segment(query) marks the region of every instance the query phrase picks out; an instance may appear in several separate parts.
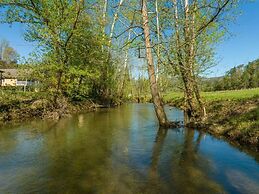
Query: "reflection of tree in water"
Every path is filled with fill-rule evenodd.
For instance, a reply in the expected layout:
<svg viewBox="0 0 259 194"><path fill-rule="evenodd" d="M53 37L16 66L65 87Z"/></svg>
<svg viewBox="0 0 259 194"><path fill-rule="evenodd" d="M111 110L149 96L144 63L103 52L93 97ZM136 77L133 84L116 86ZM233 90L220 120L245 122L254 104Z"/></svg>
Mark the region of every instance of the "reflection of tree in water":
<svg viewBox="0 0 259 194"><path fill-rule="evenodd" d="M164 141L166 137L168 130L168 129L159 128L159 129L156 136L155 143L153 147L152 155L151 160L151 164L148 173L148 178L146 186L143 188L143 192L146 193L152 194L153 193L164 193L166 187L161 178L159 174L159 168L158 170L159 165L159 161L161 153L163 149Z"/></svg>
<svg viewBox="0 0 259 194"><path fill-rule="evenodd" d="M97 125L98 123L93 115L90 115L84 119L89 123L84 127L79 123L80 121L77 117L71 118L69 122L65 120L61 122L49 133L47 138L48 154L51 159L51 162L48 169L49 176L54 179L49 184L49 192L56 192L58 187L60 192L79 193L83 192L92 193L96 193L95 189L98 189L104 182L107 165L109 162L109 157L111 153L110 147L112 139L112 131ZM103 114L102 118L102 122L109 126L107 115ZM82 116L81 121L82 123Z"/></svg>
<svg viewBox="0 0 259 194"><path fill-rule="evenodd" d="M166 149L166 153L170 151L165 143L165 139L167 134L167 130L160 129L157 134L156 140L153 148L151 165L149 171L149 175L147 184L144 190L144 193L211 193L225 193L222 187L214 181L207 175L211 170L207 160L199 154L199 145L204 134L200 132L196 140L194 140L194 135L195 131L191 129L185 129L184 134L184 143L182 144L179 142L170 142L173 146L172 154L170 154L170 166L169 162L159 161L162 158L161 155L163 148ZM159 171L159 167L168 169L170 176L163 177ZM166 165L161 167L159 164Z"/></svg>
<svg viewBox="0 0 259 194"><path fill-rule="evenodd" d="M118 134L127 136L127 132L125 130L125 134L121 134L121 128L127 128L130 124L132 111L125 109L121 110L117 109L105 111L83 115L60 121L51 132L47 134L46 142L48 151L47 151L50 158L50 163L48 169L49 178L54 180L50 181L48 185L50 193L51 192L61 191L73 193L120 193L116 191L120 191L123 193L130 193L130 187L126 187L125 180L129 184L134 184L134 179L125 166L114 166L113 146ZM126 138L120 137L124 140Z"/></svg>
<svg viewBox="0 0 259 194"><path fill-rule="evenodd" d="M177 161L178 165L173 165L172 174L173 184L178 194L179 193L224 193L224 189L207 175L211 171L208 161L199 154L199 145L201 141L203 134L199 133L198 139L194 141L194 135L195 131L192 129L185 129L185 136L184 145L182 151L180 155L179 161Z"/></svg>
<svg viewBox="0 0 259 194"><path fill-rule="evenodd" d="M19 144L25 146L30 144L30 153L26 153L31 157L23 158L25 153L18 153L16 160L25 160L25 163L15 167L16 173L15 186L12 188L0 188L0 192L4 189L11 189L15 194L18 188L20 193L27 193L41 191L52 193L131 193L135 190L137 185L134 178L135 176L127 166L123 165L114 165L114 144L121 142L125 143L128 138L128 131L132 123L132 107L127 107L122 109L114 109L95 113L83 114L69 118L64 118L57 122L41 121L33 121L22 126L22 133L20 138L18 130L14 133L9 133L9 131L0 131L0 136L6 152L15 152ZM14 173L13 168L7 171L0 172L1 173L9 176L1 176L0 181L0 185L6 183L5 179L10 180ZM19 140L15 137L19 135ZM13 184L15 179L12 179Z"/></svg>

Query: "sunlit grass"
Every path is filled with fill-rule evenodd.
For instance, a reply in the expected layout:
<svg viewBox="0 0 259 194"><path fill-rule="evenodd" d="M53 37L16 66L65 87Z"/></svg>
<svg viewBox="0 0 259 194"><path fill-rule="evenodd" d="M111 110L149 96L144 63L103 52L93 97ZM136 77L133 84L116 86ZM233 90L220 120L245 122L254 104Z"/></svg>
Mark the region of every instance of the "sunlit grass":
<svg viewBox="0 0 259 194"><path fill-rule="evenodd" d="M33 92L27 91L26 92L20 91L4 90L0 90L0 106L9 105L13 105L19 103L25 102L26 101L30 101L38 98L43 95L42 94L42 93L37 92Z"/></svg>
<svg viewBox="0 0 259 194"><path fill-rule="evenodd" d="M209 102L210 101L230 100L236 100L249 99L257 97L259 98L259 88L255 88L253 89L234 90L221 91L211 92L202 92L201 94L204 99ZM183 93L179 92L172 92L163 96L164 101L166 102L175 101L180 99L183 97Z"/></svg>

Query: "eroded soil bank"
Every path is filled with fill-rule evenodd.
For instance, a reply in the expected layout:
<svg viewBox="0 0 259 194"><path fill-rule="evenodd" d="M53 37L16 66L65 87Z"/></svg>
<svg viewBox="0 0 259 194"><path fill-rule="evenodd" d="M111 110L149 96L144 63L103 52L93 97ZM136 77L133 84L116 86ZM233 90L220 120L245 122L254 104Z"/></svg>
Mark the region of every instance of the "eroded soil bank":
<svg viewBox="0 0 259 194"><path fill-rule="evenodd" d="M4 104L0 104L0 124L12 121L22 121L27 120L33 118L39 118L44 119L59 120L60 118L68 116L74 113L81 112L81 111L88 112L96 110L100 106L89 100L84 101L80 102L69 102L66 98L62 97L57 99L55 103L53 101L46 99L36 99L21 101L14 103Z"/></svg>

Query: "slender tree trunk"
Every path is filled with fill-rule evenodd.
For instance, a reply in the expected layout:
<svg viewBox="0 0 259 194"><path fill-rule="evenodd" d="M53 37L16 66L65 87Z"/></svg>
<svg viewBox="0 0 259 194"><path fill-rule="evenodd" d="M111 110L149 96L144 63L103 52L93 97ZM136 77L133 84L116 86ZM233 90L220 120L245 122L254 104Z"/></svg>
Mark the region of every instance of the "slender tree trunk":
<svg viewBox="0 0 259 194"><path fill-rule="evenodd" d="M194 106L190 108L191 114L191 116L193 116L197 118L205 118L206 114L206 111L200 95L200 91L199 90L198 85L194 71L195 59L196 52L195 50L196 46L195 35L196 37L195 30L195 19L196 3L194 0L192 9L190 9L189 0L185 0L185 52L186 61L185 59L186 66L187 76L186 78L188 82L189 88L187 89L191 92L187 92L187 99L192 103L194 103Z"/></svg>
<svg viewBox="0 0 259 194"><path fill-rule="evenodd" d="M124 1L125 0L120 0L119 4L118 5L117 9L113 17L113 22L112 22L109 36L108 49L107 58L107 62L108 64L110 59L111 53L111 47L112 39L115 27L115 25L118 19L118 15L120 11L120 9ZM107 5L107 2L106 3Z"/></svg>
<svg viewBox="0 0 259 194"><path fill-rule="evenodd" d="M159 77L160 61L160 29L159 16L158 1L158 0L155 1L156 15L156 20L157 36L157 43L158 41L157 50L157 60L156 75L156 80L158 83L159 86Z"/></svg>
<svg viewBox="0 0 259 194"><path fill-rule="evenodd" d="M104 0L104 4L102 16L103 27L102 32L103 30L103 42L105 38L105 30L106 20L106 16L107 10L108 0ZM102 45L102 52L104 52L104 45Z"/></svg>
<svg viewBox="0 0 259 194"><path fill-rule="evenodd" d="M57 100L60 93L62 83L63 69L63 68L59 70L58 69L57 75L57 79L56 94L54 96L54 102L57 103ZM64 63L65 62L60 59L60 51L57 45L57 43L55 43L55 49L57 53L58 58L59 58L57 62L58 62L63 65Z"/></svg>
<svg viewBox="0 0 259 194"><path fill-rule="evenodd" d="M196 76L194 72L195 58L196 52L195 48L196 48L196 40L195 21L195 16L197 9L197 1L194 1L191 22L191 29L190 33L191 33L190 57L190 61L192 73L193 84L195 96L199 106L200 110L200 116L202 119L202 120L206 118L206 109L204 104L200 95L200 92Z"/></svg>
<svg viewBox="0 0 259 194"><path fill-rule="evenodd" d="M184 7L185 19L184 34L185 44L184 49L185 47L185 54L184 67L185 65L184 72L186 73L184 73L186 85L186 94L187 100L193 105L190 105L191 110L189 111L193 112L195 108L194 96L193 86L192 77L192 67L190 53L191 55L191 44L190 29L190 25L189 10L190 12L189 5L189 0L185 0L184 3L185 1Z"/></svg>
<svg viewBox="0 0 259 194"><path fill-rule="evenodd" d="M111 93L108 88L108 80L110 69L111 51L111 47L112 39L115 27L115 25L118 19L118 15L121 7L124 1L125 0L120 0L116 11L113 17L113 20L111 24L111 28L110 30L108 46L107 51L107 62L106 60L105 68L103 74L104 74L103 77L104 82L103 85L103 96L105 100ZM107 10L108 0L105 0L104 10L103 15L104 21L106 21L106 14Z"/></svg>
<svg viewBox="0 0 259 194"><path fill-rule="evenodd" d="M193 33L194 28L192 28L191 22L191 18L189 0L185 0L185 5L184 9L185 17L185 25L184 29L185 43L185 67L187 86L186 93L187 101L189 101L189 109L188 111L191 117L192 117L191 120L192 122L192 118L197 118L199 116L199 112L197 109L197 104L195 101L195 87L194 74L193 72L195 56L194 51L195 47L194 46L195 42L192 35Z"/></svg>
<svg viewBox="0 0 259 194"><path fill-rule="evenodd" d="M196 106L194 93L193 89L193 85L191 80L191 76L190 72L189 72L183 69L187 66L183 67L180 67L180 71L181 71L182 78L184 85L185 92L185 96L184 96L186 104L185 105L186 112L190 122L192 121L193 120L191 119L196 117ZM181 66L183 66L182 64Z"/></svg>
<svg viewBox="0 0 259 194"><path fill-rule="evenodd" d="M97 84L98 86L96 88L96 92L95 92L102 101L106 101L107 97L107 79L108 75L107 70L107 63L106 65L107 60L104 58L103 62L102 73L102 81L101 81ZM105 40L105 36L106 36L105 32L107 20L107 14L108 0L103 0L103 4L102 19L103 26L102 31L103 41L102 48L102 52L104 56L106 56L105 49L105 43L104 45Z"/></svg>
<svg viewBox="0 0 259 194"><path fill-rule="evenodd" d="M157 85L155 73L155 69L153 59L151 47L150 34L150 32L148 22L147 2L147 0L142 0L142 9L143 25L145 40L146 50L146 54L148 65L148 70L150 85L151 93L155 110L159 123L160 126L168 126L169 124L164 109L161 98L160 98Z"/></svg>
<svg viewBox="0 0 259 194"><path fill-rule="evenodd" d="M182 43L180 34L179 29L179 25L178 6L178 0L173 0L174 6L174 16L175 24L174 26L176 31L175 34L176 46L176 50L178 66L180 71L184 86L184 96L185 110L186 116L190 117L186 120L184 120L189 122L191 117L193 117L193 111L195 107L195 104L193 94L192 86L190 77L191 77L189 69L187 65L188 64L185 57L187 57L182 53L185 53L188 48L186 42L186 40L184 48L180 46ZM187 35L188 28L187 28L185 29L184 30L185 40ZM188 6L188 1L186 2L185 0L185 9L186 11L186 6Z"/></svg>
<svg viewBox="0 0 259 194"><path fill-rule="evenodd" d="M57 75L58 79L57 88L57 92L58 94L61 88L61 83L63 72L61 69L60 71L58 71Z"/></svg>
<svg viewBox="0 0 259 194"><path fill-rule="evenodd" d="M122 82L119 92L119 96L121 100L122 98L124 93L124 89L125 85L127 72L128 66L128 59L129 47L127 47L126 50L124 61L123 73ZM128 36L128 41L130 41L131 35L131 31L129 31Z"/></svg>
<svg viewBox="0 0 259 194"><path fill-rule="evenodd" d="M110 48L112 40L113 35L116 22L118 19L118 15L120 11L120 9L124 1L125 0L120 0L116 11L113 17L113 23L112 21L110 32L109 39L108 52L110 52Z"/></svg>

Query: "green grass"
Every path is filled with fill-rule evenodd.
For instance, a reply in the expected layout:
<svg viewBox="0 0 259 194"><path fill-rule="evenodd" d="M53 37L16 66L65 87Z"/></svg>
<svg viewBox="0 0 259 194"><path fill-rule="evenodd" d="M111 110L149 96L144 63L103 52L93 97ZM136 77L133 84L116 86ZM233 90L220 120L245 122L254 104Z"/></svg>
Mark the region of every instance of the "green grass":
<svg viewBox="0 0 259 194"><path fill-rule="evenodd" d="M23 91L7 90L0 90L0 107L5 106L13 105L22 103L28 101L35 100L41 97L42 97L43 94L39 92L32 92L28 91L24 92Z"/></svg>
<svg viewBox="0 0 259 194"><path fill-rule="evenodd" d="M249 99L257 97L259 98L259 88L255 88L253 89L234 90L223 91L209 92L202 92L201 94L204 99L208 102L215 101L234 100L238 100ZM177 101L183 97L183 93L179 92L172 92L163 96L164 101L167 102Z"/></svg>

